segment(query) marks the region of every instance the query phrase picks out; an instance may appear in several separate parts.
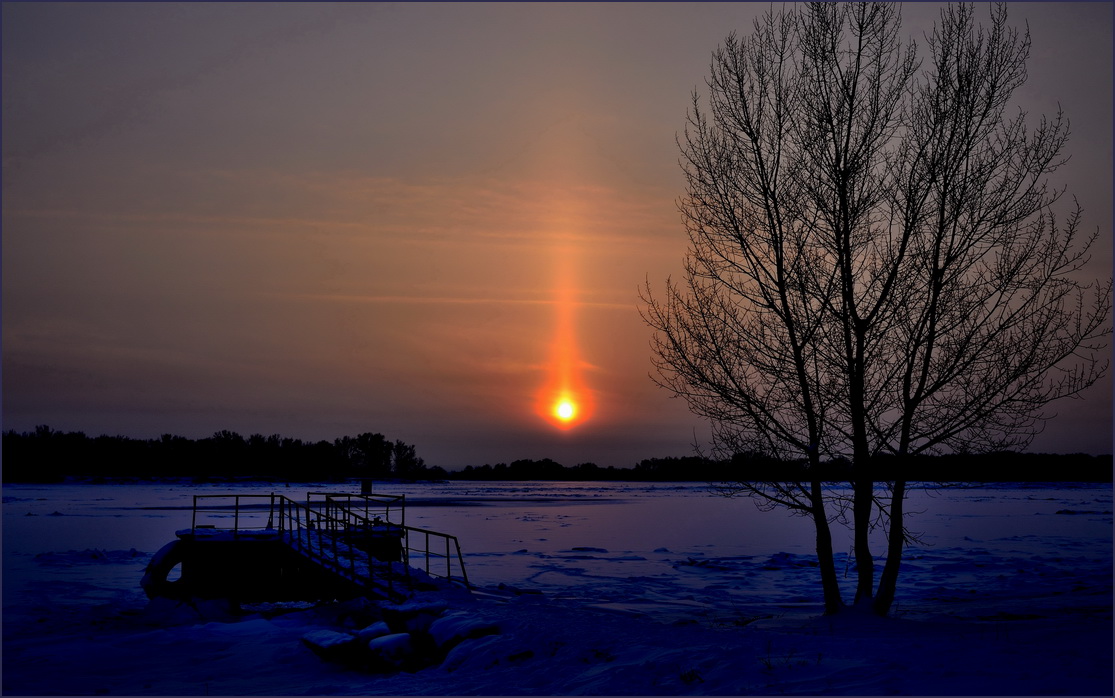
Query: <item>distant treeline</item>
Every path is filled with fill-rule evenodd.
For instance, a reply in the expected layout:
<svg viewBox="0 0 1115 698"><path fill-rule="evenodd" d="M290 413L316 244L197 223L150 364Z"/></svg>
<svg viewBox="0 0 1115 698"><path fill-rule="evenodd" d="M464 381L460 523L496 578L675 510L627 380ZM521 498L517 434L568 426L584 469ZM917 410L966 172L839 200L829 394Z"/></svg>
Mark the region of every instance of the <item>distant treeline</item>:
<svg viewBox="0 0 1115 698"><path fill-rule="evenodd" d="M143 440L120 436L89 437L81 432L60 432L41 425L32 432L3 432L3 482L58 482L67 477L150 478L188 477L200 481L227 479L270 480L297 482L334 481L357 477L413 479L446 479L447 472L439 467L427 467L413 446L374 432L328 440L312 441L256 434L246 437L224 429L207 438L197 440L166 434L157 439Z"/></svg>
<svg viewBox="0 0 1115 698"><path fill-rule="evenodd" d="M803 461L785 461L754 454L738 454L730 460L715 460L694 456L645 459L631 468L600 467L592 463L583 463L573 467L565 467L548 459L540 461L522 460L506 464L469 466L458 472L449 472L449 479L482 480L588 480L726 482L753 481L807 481L811 479ZM872 466L872 479L879 481L893 481L900 471L908 481L939 482L1038 482L1053 481L1112 482L1112 456L1041 454L1001 452L992 454L924 456L909 458L902 466L896 458L881 457ZM830 482L847 482L853 473L848 461L829 461L821 464L819 480Z"/></svg>
<svg viewBox="0 0 1115 698"><path fill-rule="evenodd" d="M58 482L68 478L191 478L197 481L244 480L300 482L337 481L358 478L413 480L679 481L706 482L810 480L803 462L780 460L754 454L740 454L723 461L693 456L645 459L631 468L602 467L590 462L566 467L550 459L470 466L452 472L438 466L427 466L413 446L375 432L317 442L256 434L247 437L225 430L205 439L193 440L167 434L149 441L120 436L87 437L83 432L59 432L42 425L32 432L3 432L3 482ZM1001 453L910 457L901 463L896 458L879 458L871 465L873 480L894 480L899 471L910 481L943 482L1079 481L1084 482L1112 482L1112 455ZM848 481L852 474L850 463L838 460L822 463L819 479L832 482Z"/></svg>

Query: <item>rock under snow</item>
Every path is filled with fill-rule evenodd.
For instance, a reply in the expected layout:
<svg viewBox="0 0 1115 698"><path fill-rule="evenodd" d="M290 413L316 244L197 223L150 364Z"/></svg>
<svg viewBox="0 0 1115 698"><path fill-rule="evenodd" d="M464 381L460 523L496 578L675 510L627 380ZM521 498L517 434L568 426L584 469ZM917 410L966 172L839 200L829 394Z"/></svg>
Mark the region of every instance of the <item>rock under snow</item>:
<svg viewBox="0 0 1115 698"><path fill-rule="evenodd" d="M368 641L372 639L392 634L392 632L387 623L383 621L379 621L356 632L356 636L362 640Z"/></svg>
<svg viewBox="0 0 1115 698"><path fill-rule="evenodd" d="M357 660L361 651L360 640L355 636L347 633L324 629L309 632L302 636L302 641L310 650L323 659L331 661L350 662Z"/></svg>
<svg viewBox="0 0 1115 698"><path fill-rule="evenodd" d="M368 644L368 649L374 658L385 662L396 667L401 666L411 658L414 650L412 638L409 633L395 633L372 639Z"/></svg>
<svg viewBox="0 0 1115 698"><path fill-rule="evenodd" d="M453 672L459 669L469 669L486 670L499 664L509 653L506 646L510 639L499 636L489 636L476 639L464 640L450 650L441 664L441 669L448 672Z"/></svg>
<svg viewBox="0 0 1115 698"><path fill-rule="evenodd" d="M434 619L441 615L448 607L448 602L443 598L440 599L419 599L396 604L392 603L381 603L381 609L383 618L393 632L421 633L426 631Z"/></svg>
<svg viewBox="0 0 1115 698"><path fill-rule="evenodd" d="M446 651L464 640L499 634L501 630L498 624L476 618L473 614L466 612L452 612L437 619L431 624L428 631L434 642L442 651Z"/></svg>

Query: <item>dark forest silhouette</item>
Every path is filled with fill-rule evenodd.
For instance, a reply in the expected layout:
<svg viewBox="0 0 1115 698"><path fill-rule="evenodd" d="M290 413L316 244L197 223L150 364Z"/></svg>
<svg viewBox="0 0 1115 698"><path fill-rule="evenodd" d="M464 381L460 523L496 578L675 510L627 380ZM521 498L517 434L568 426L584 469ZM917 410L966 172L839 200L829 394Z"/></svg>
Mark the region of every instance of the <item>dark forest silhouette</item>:
<svg viewBox="0 0 1115 698"><path fill-rule="evenodd" d="M602 467L590 462L568 467L547 458L466 467L455 471L428 465L417 454L416 447L375 432L317 441L256 434L246 437L225 429L208 438L195 440L168 434L148 440L119 436L88 437L84 432L61 432L42 425L31 432L3 432L3 482L60 482L68 478L103 479L189 478L199 482L230 480L294 482L340 481L355 478L411 480L610 481L717 482L788 477L806 465L743 453L722 461L697 456L648 458L630 468ZM929 456L915 458L905 467L914 479L929 482L1112 481L1112 455L1003 453ZM847 481L849 464L840 460L823 463L822 478L829 481ZM888 466L884 458L877 464L884 475Z"/></svg>

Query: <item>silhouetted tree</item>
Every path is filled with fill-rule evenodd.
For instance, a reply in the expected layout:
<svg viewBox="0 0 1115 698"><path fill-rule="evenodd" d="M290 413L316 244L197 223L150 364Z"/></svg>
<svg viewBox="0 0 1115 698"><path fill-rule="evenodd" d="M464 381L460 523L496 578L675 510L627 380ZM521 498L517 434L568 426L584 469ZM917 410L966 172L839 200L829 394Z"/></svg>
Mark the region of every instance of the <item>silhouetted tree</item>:
<svg viewBox="0 0 1115 698"><path fill-rule="evenodd" d="M392 447L392 464L394 475L399 478L412 479L420 477L425 467L424 461L417 456L415 447L397 439Z"/></svg>
<svg viewBox="0 0 1115 698"><path fill-rule="evenodd" d="M334 444L343 458L357 473L364 477L387 478L391 475L394 446L382 433L363 433L354 438L346 436L336 440Z"/></svg>
<svg viewBox="0 0 1115 698"><path fill-rule="evenodd" d="M591 481L601 479L604 475L601 468L595 462L585 462L576 465L571 474L572 479L587 480Z"/></svg>
<svg viewBox="0 0 1115 698"><path fill-rule="evenodd" d="M1007 113L1013 92L1025 82L1030 39L1007 27L1004 5L992 8L989 27L975 27L971 6L948 5L927 40L929 59L923 69L913 45L902 46L898 4L815 3L770 10L747 38L729 37L713 58L706 106L696 93L680 148L688 187L680 205L690 242L683 283L669 281L662 297L646 289L644 318L653 329L657 380L713 424L713 446L722 456L749 451L804 465L791 481L748 481L746 469L732 490L813 518L827 613L843 608L834 567L829 520L850 508L858 579L855 602L885 616L892 602L906 533L902 521L908 477L901 464L917 454L990 451L1029 444L1047 404L1090 387L1107 369L1096 357L1108 333L1111 281L1086 285L1073 279L1096 236L1080 236L1080 208L1060 220L1053 209L1062 192L1048 188L1045 178L1061 164L1068 131L1062 114L1027 127L1026 113ZM837 499L822 487L822 458L850 462L851 502ZM887 559L877 589L868 533L880 516L888 527ZM889 496L878 497L875 461L889 454Z"/></svg>

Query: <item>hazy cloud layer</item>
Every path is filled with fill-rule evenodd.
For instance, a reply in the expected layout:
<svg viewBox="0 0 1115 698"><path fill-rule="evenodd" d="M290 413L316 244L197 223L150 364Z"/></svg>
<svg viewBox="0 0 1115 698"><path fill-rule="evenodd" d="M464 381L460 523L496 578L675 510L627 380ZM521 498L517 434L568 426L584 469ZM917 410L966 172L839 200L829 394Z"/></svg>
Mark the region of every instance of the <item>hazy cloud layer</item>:
<svg viewBox="0 0 1115 698"><path fill-rule="evenodd" d="M746 31L761 6L730 4L5 4L3 8L3 427L24 430L39 424L94 433L207 435L220 428L321 439L372 430L415 443L428 462L451 466L532 457L627 466L644 457L685 454L704 427L649 381L648 331L637 315L637 288L680 272L685 243L674 201L683 192L674 137L681 130L691 90L702 86L711 52L730 30ZM1016 25L1028 18L1034 42L1024 106L1037 114L1063 107L1073 123L1072 160L1059 174L1101 233L1093 274L1111 273L1111 8L1110 4L1030 3L1010 7ZM593 420L570 432L555 432L532 408L552 366L560 307L569 308L580 375L597 400ZM1064 406L1035 449L1111 451L1110 386ZM906 4L907 29L917 37L936 7Z"/></svg>

